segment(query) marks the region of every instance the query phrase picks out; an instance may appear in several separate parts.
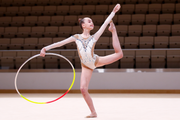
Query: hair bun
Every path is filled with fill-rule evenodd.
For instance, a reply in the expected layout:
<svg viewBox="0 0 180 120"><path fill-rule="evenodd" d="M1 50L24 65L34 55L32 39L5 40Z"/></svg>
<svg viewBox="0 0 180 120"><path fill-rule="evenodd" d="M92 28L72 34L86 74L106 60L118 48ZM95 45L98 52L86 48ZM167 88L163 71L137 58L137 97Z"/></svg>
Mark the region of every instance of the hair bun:
<svg viewBox="0 0 180 120"><path fill-rule="evenodd" d="M81 23L79 22L83 19L81 18L78 19L79 23Z"/></svg>

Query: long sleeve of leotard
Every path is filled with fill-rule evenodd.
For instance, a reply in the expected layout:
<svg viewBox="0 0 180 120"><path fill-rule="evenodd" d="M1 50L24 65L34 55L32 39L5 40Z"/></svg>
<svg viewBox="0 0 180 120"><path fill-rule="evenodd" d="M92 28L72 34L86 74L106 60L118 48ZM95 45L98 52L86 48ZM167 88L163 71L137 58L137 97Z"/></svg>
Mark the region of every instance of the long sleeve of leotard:
<svg viewBox="0 0 180 120"><path fill-rule="evenodd" d="M54 48L63 46L64 45L71 42L75 41L76 40L72 37L70 37L66 39L59 42L54 43L45 47L44 47L46 51L47 51Z"/></svg>
<svg viewBox="0 0 180 120"><path fill-rule="evenodd" d="M95 40L98 40L99 38L102 34L106 28L107 26L110 22L114 16L115 14L116 13L112 12L111 13L107 18L103 24L100 28L94 35Z"/></svg>

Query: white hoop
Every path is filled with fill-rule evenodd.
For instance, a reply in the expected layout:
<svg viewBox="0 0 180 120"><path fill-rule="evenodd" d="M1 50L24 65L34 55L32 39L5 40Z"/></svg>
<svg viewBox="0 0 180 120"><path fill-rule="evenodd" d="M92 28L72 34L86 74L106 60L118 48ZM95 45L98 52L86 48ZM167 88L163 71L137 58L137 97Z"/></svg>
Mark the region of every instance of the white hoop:
<svg viewBox="0 0 180 120"><path fill-rule="evenodd" d="M54 102L58 100L68 93L72 87L74 83L75 79L75 71L74 67L70 61L65 57L61 55L54 53L47 53L44 55L53 55L58 56L65 59L67 61L68 61L71 66L73 70L74 75L73 80L70 87L69 88L63 95L56 99L48 102L35 102L28 99L21 95L17 87L17 77L20 71L25 64L32 59L36 57L40 56L40 54L35 55L31 57L22 64L18 70L15 77L15 88L18 94L26 100L33 103L40 104L45 104Z"/></svg>

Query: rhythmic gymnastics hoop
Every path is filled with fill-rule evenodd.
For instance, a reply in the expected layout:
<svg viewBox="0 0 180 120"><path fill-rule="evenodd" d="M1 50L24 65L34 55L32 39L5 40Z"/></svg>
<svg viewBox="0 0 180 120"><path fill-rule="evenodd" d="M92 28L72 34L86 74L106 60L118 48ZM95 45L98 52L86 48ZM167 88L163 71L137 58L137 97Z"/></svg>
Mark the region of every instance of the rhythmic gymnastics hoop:
<svg viewBox="0 0 180 120"><path fill-rule="evenodd" d="M47 53L44 55L53 55L58 56L65 59L67 61L68 61L71 66L72 67L74 76L73 75L73 80L69 88L64 94L57 98L53 100L46 102L36 102L28 99L22 95L19 91L17 87L17 78L20 71L25 64L32 59L37 57L41 55L39 54L35 55L30 58L23 63L18 70L15 77L15 88L18 94L23 98L28 101L32 103L39 104L46 104L54 102L62 98L63 97L69 92L73 85L75 81L75 77L76 75L74 67L70 61L65 57L61 55L54 53Z"/></svg>

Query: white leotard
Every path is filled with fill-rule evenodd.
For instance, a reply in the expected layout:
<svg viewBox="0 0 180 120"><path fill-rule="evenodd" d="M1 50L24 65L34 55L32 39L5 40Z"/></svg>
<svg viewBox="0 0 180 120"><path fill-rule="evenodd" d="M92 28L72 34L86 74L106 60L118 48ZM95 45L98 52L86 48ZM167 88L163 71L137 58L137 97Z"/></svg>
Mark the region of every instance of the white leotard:
<svg viewBox="0 0 180 120"><path fill-rule="evenodd" d="M80 34L75 34L77 35L71 36L73 37L77 40L75 41L77 46L77 48L79 55L82 65L87 67L91 69L95 69L96 68L96 64L98 61L98 55L94 54L94 48L96 43L96 39L95 41L94 36L90 36L89 38L85 39L84 40Z"/></svg>
<svg viewBox="0 0 180 120"><path fill-rule="evenodd" d="M71 42L76 42L79 55L79 56L81 60L82 65L87 67L91 69L95 69L96 67L96 63L98 63L98 59L99 57L95 54L94 53L94 48L95 44L104 31L107 26L110 22L114 16L115 14L116 13L112 12L111 13L100 28L94 35L89 37L90 38L84 39L80 36L82 35L77 34L66 39L56 43L49 45L45 47L44 47L46 51L47 51L54 48L63 46L64 45Z"/></svg>

